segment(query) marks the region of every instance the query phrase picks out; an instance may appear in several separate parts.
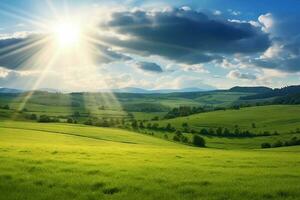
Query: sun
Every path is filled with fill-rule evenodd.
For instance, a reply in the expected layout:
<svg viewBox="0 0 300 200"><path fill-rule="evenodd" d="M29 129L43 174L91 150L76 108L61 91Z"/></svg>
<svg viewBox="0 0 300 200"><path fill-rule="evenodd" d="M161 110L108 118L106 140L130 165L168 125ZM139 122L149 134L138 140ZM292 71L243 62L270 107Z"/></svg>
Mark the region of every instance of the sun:
<svg viewBox="0 0 300 200"><path fill-rule="evenodd" d="M58 23L53 26L53 30L56 40L60 47L66 48L67 47L72 47L76 45L80 42L81 34L81 28L80 24L75 22L69 21L63 21Z"/></svg>

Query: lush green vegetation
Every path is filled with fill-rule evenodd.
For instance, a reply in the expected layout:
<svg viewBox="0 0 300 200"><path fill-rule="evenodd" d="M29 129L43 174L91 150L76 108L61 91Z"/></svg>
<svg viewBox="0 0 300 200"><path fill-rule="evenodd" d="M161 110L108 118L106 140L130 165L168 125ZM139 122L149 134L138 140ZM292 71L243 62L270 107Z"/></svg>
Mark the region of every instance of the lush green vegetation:
<svg viewBox="0 0 300 200"><path fill-rule="evenodd" d="M299 179L300 148L299 144L300 132L300 107L296 105L275 105L259 106L267 103L254 100L239 100L243 96L259 94L270 90L267 88L236 88L232 91L223 91L165 94L105 94L81 93L67 94L36 92L26 99L28 94L0 94L0 199L111 199L210 199L214 200L229 199L297 199L300 194ZM285 102L294 100L284 97Z"/></svg>
<svg viewBox="0 0 300 200"><path fill-rule="evenodd" d="M0 124L0 191L2 199L82 199L214 199L235 199L239 200L244 199L296 199L300 196L299 179L300 170L298 166L300 160L299 147L289 147L264 150L219 150L208 148L195 148L166 141L145 135L117 129L101 128L69 124L45 124L22 122L7 121Z"/></svg>

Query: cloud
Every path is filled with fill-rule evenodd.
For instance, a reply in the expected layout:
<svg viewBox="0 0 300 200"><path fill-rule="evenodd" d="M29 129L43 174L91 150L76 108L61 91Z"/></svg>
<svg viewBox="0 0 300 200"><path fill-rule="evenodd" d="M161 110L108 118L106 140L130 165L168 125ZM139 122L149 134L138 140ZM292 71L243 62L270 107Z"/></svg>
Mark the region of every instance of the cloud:
<svg viewBox="0 0 300 200"><path fill-rule="evenodd" d="M262 24L263 28L263 29L265 32L269 32L270 30L274 25L274 19L272 14L271 13L267 13L263 15L261 15L259 16L258 21Z"/></svg>
<svg viewBox="0 0 300 200"><path fill-rule="evenodd" d="M194 87L199 88L206 90L212 90L216 89L214 86L210 85L207 83L202 79L201 78L184 75L176 77L169 76L163 77L159 79L158 78L155 84L157 90L158 89L165 89L167 88L171 89L190 88Z"/></svg>
<svg viewBox="0 0 300 200"><path fill-rule="evenodd" d="M187 64L195 64L208 62L215 60L222 59L223 55L231 55L237 53L255 53L265 51L271 44L268 34L264 33L259 27L255 27L251 23L245 22L238 23L225 20L210 18L206 15L197 11L189 9L174 9L176 8L162 11L145 11L141 10L118 12L112 13L110 20L100 24L102 30L112 31L119 35L124 36L123 38L105 36L102 40L115 46L121 47L125 52L130 52L144 56L157 55L162 56L168 59Z"/></svg>
<svg viewBox="0 0 300 200"><path fill-rule="evenodd" d="M241 73L241 72L237 70L234 70L230 71L227 75L228 78L233 79L244 79L251 80L255 80L257 79L256 75L248 73Z"/></svg>
<svg viewBox="0 0 300 200"><path fill-rule="evenodd" d="M156 63L148 62L139 62L136 64L139 69L150 72L159 73L163 72L162 68L158 65Z"/></svg>
<svg viewBox="0 0 300 200"><path fill-rule="evenodd" d="M45 59L50 58L48 50L51 48L53 53L57 50L53 44L53 36L46 34L37 33L29 32L18 32L11 34L4 34L0 35L0 66L10 69L29 68L33 68L33 64L38 64L36 60L40 59L43 52L46 53L43 63L48 63ZM103 45L94 43L89 44L93 47L90 52L97 64L110 63L116 61L125 61L133 59L130 57L115 51L108 46Z"/></svg>
<svg viewBox="0 0 300 200"><path fill-rule="evenodd" d="M213 13L213 15L221 15L223 13L219 10L215 10Z"/></svg>
<svg viewBox="0 0 300 200"><path fill-rule="evenodd" d="M22 32L20 33L16 33L9 36L10 35L2 35L2 37L0 37L0 65L9 69L15 69L26 63L28 61L42 49L43 49L46 42L46 37L39 34L31 33L26 33Z"/></svg>

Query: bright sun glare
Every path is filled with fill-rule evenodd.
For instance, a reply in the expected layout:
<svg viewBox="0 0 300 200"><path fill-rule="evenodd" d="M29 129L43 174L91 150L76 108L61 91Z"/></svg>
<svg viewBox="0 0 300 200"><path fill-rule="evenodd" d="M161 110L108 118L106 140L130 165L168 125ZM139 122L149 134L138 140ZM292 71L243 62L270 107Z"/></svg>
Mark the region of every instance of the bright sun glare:
<svg viewBox="0 0 300 200"><path fill-rule="evenodd" d="M79 42L80 40L80 36L81 30L80 25L74 22L67 21L65 22L61 22L55 25L54 26L54 31L58 44L62 47L69 47L73 46Z"/></svg>

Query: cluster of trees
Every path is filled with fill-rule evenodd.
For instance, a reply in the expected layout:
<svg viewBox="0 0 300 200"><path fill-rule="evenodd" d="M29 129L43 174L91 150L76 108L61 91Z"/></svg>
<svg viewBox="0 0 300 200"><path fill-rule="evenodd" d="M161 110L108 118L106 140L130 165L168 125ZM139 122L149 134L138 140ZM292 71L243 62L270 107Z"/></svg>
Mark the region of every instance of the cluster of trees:
<svg viewBox="0 0 300 200"><path fill-rule="evenodd" d="M156 123L151 123L149 122L145 125L143 121L141 121L133 120L131 123L131 127L134 129L146 129L155 131L174 132L182 131L186 133L198 133L202 135L212 136L223 137L254 137L265 136L278 135L278 133L276 130L273 134L268 131L261 132L258 134L251 132L248 130L240 130L238 126L236 125L233 131L226 128L219 127L215 129L213 128L203 128L200 130L196 130L192 128L190 128L187 122L182 123L182 127L180 130L175 128L169 123L165 126L163 127L158 125L160 124ZM255 123L251 123L252 128L256 128L256 127Z"/></svg>
<svg viewBox="0 0 300 200"><path fill-rule="evenodd" d="M45 115L39 115L41 116L37 117L37 121L41 123L46 123L55 122L59 122L59 119L57 117L53 117Z"/></svg>
<svg viewBox="0 0 300 200"><path fill-rule="evenodd" d="M197 134L194 134L192 138L192 141L189 141L188 137L187 137L180 132L181 131L176 131L175 135L173 136L173 140L179 142L181 142L187 144L191 144L198 147L205 147L206 142L205 142L204 138Z"/></svg>
<svg viewBox="0 0 300 200"><path fill-rule="evenodd" d="M89 125L101 127L120 127L125 125L125 119L123 118L119 119L121 118L99 118L93 117L95 118L90 118L84 122L85 125Z"/></svg>
<svg viewBox="0 0 300 200"><path fill-rule="evenodd" d="M267 142L265 142L261 144L261 148L273 148L287 146L293 146L300 145L300 139L296 138L298 137L294 137L289 140L285 141L283 141L279 140L272 144Z"/></svg>
<svg viewBox="0 0 300 200"><path fill-rule="evenodd" d="M132 120L131 125L132 129L137 130L142 130L144 129L156 131L161 131L166 132L175 133L172 139L174 140L172 141L180 142L186 144L188 144L200 147L205 147L205 141L200 135L194 134L191 142L188 137L179 130L178 130L169 123L164 127L160 127L158 123L147 123L147 125L145 126L143 121ZM166 133L163 138L168 139L168 135ZM188 126L187 123L184 123L183 126ZM155 135L153 133L153 131L151 135ZM195 133L197 132L192 132Z"/></svg>
<svg viewBox="0 0 300 200"><path fill-rule="evenodd" d="M137 103L131 104L127 103L129 104L122 104L122 105L123 110L130 112L164 112L169 111L169 107L162 105L158 103Z"/></svg>
<svg viewBox="0 0 300 200"><path fill-rule="evenodd" d="M251 137L266 136L277 135L279 134L275 131L274 133L271 133L267 131L262 132L258 134L250 132L249 130L241 130L236 126L233 131L229 130L228 128L224 128L220 127L216 129L211 128L207 129L204 128L200 130L200 134L205 135L223 137ZM255 126L255 124L252 125Z"/></svg>
<svg viewBox="0 0 300 200"><path fill-rule="evenodd" d="M10 109L9 105L2 105L1 107L0 105L0 109L4 109L9 110Z"/></svg>
<svg viewBox="0 0 300 200"><path fill-rule="evenodd" d="M179 106L181 107L176 107L169 111L164 117L165 119L169 119L179 117L188 116L194 114L206 112L220 110L225 110L225 108L221 107L202 106L197 107L183 106Z"/></svg>

